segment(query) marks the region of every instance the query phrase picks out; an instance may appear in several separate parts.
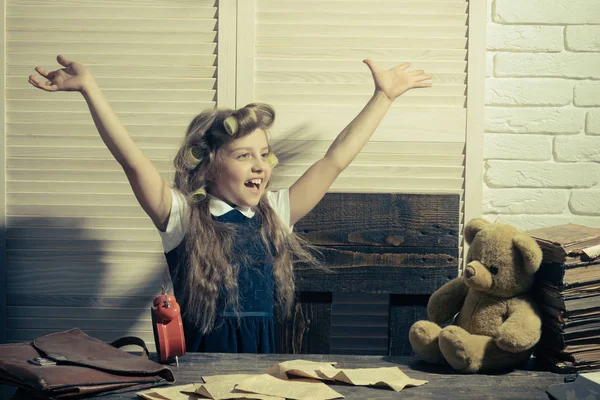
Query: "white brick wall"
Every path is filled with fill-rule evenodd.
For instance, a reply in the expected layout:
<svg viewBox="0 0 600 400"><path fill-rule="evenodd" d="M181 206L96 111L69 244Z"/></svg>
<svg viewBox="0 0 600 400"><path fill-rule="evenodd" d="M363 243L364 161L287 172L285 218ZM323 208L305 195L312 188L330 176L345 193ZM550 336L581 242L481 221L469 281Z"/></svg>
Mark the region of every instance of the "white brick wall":
<svg viewBox="0 0 600 400"><path fill-rule="evenodd" d="M571 222L600 228L600 0L488 0L485 130L484 152L483 213L488 220L513 224L522 230Z"/></svg>

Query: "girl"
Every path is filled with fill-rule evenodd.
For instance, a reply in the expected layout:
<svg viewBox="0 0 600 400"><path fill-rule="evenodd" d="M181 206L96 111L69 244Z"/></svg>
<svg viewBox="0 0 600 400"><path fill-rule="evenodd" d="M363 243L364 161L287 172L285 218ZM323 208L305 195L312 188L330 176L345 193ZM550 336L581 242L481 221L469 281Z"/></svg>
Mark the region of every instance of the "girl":
<svg viewBox="0 0 600 400"><path fill-rule="evenodd" d="M275 303L283 316L289 315L294 296L294 275L292 265L297 262L316 263L305 244L290 229L318 203L336 178L353 160L371 136L394 100L408 89L431 86L430 77L421 70L407 72L408 62L386 71L381 69L370 60L364 60L373 75L375 86L374 94L363 109L336 138L323 158L310 167L289 189L271 193L267 188L276 159L271 152L266 133L275 118L273 108L263 104L250 104L238 110L216 109L202 111L190 124L182 145L174 159L175 177L172 189L165 183L156 169L134 143L105 99L92 76L83 65L59 55L57 60L64 68L49 72L39 67L34 68L46 81L36 76L29 76L29 84L46 91L79 91L85 98L100 136L123 169L140 204L159 230L176 296L181 304L187 351L274 353L273 311Z"/></svg>

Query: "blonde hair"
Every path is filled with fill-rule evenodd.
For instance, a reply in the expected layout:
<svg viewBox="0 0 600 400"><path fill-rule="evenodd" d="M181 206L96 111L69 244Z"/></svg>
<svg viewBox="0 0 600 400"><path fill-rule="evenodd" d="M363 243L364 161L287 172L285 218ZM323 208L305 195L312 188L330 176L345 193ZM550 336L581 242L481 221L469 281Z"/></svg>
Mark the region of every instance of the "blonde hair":
<svg viewBox="0 0 600 400"><path fill-rule="evenodd" d="M173 280L181 282L178 298L184 312L184 318L198 327L205 334L214 326L220 288L224 286L226 293L224 304L232 307L237 314L239 310L238 291L238 279L239 265L235 264L232 255L233 239L236 225L219 222L212 219L208 205L202 194L205 187L209 188L218 175L218 153L231 141L245 136L260 128L266 131L273 123L275 116L274 110L266 104L250 104L238 110L222 109L211 109L202 112L191 121L182 145L174 160L175 172L174 187L184 195L190 209L188 226L185 237L185 252L181 263L173 270ZM260 224L260 235L273 263L273 273L275 280L275 299L280 316L289 316L294 299L294 278L293 265L297 262L320 265L312 253L312 246L289 230L280 220L264 194L254 210Z"/></svg>

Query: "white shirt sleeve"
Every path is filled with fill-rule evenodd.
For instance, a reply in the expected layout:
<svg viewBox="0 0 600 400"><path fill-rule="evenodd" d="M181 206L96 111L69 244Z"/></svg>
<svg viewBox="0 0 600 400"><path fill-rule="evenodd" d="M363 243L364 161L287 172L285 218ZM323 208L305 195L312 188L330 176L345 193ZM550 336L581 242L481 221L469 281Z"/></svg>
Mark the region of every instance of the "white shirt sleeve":
<svg viewBox="0 0 600 400"><path fill-rule="evenodd" d="M290 208L289 189L284 189L274 192L267 192L267 198L271 206L277 214L286 227L291 228L290 223Z"/></svg>
<svg viewBox="0 0 600 400"><path fill-rule="evenodd" d="M161 237L164 251L166 253L176 248L184 238L187 227L187 203L181 193L171 187L172 199L172 206L166 231L163 232L159 230L159 233Z"/></svg>

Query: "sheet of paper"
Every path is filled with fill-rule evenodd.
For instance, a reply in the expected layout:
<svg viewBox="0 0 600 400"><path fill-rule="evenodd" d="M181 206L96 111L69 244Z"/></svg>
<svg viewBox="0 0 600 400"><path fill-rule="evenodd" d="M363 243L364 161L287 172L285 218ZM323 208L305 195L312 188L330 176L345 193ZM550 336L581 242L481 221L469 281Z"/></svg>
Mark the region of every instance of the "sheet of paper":
<svg viewBox="0 0 600 400"><path fill-rule="evenodd" d="M331 362L315 362L303 360L294 360L272 365L267 372L282 379L293 376L307 377L324 380L339 381L359 386L384 386L389 387L396 391L400 391L407 386L419 386L428 382L426 381L413 379L409 377L397 367L370 368L350 369L338 369L333 366Z"/></svg>
<svg viewBox="0 0 600 400"><path fill-rule="evenodd" d="M600 385L600 370L599 372L583 373L580 374L580 377L582 377L595 383Z"/></svg>
<svg viewBox="0 0 600 400"><path fill-rule="evenodd" d="M184 385L178 385L159 388L155 388L135 393L136 395L148 400L195 400L200 399L199 395L193 394L201 384L188 384Z"/></svg>
<svg viewBox="0 0 600 400"><path fill-rule="evenodd" d="M236 389L247 392L263 394L291 399L327 400L332 399L345 398L342 395L321 382L305 382L290 380L283 380L264 373L263 375L258 375L245 379L236 385Z"/></svg>
<svg viewBox="0 0 600 400"><path fill-rule="evenodd" d="M276 364L275 364L268 369L267 373L278 378L286 380L291 376L319 379L322 380L330 380L330 379L319 374L319 371L325 371L329 373L333 373L337 370L332 365L337 364L334 362L318 362L303 360L292 360Z"/></svg>
<svg viewBox="0 0 600 400"><path fill-rule="evenodd" d="M232 374L228 375L223 375L203 376L202 378L206 383L199 386L195 392L200 395L207 398L216 400L235 399L277 400L285 400L285 398L260 394L242 392L236 389L235 386L246 379L253 377L257 375L243 374Z"/></svg>
<svg viewBox="0 0 600 400"><path fill-rule="evenodd" d="M407 386L421 386L429 381L423 380L418 380L410 378L397 367L384 367L380 368L339 369L334 375L329 372L323 372L324 375L335 380L359 386L387 386L396 391L400 391Z"/></svg>

